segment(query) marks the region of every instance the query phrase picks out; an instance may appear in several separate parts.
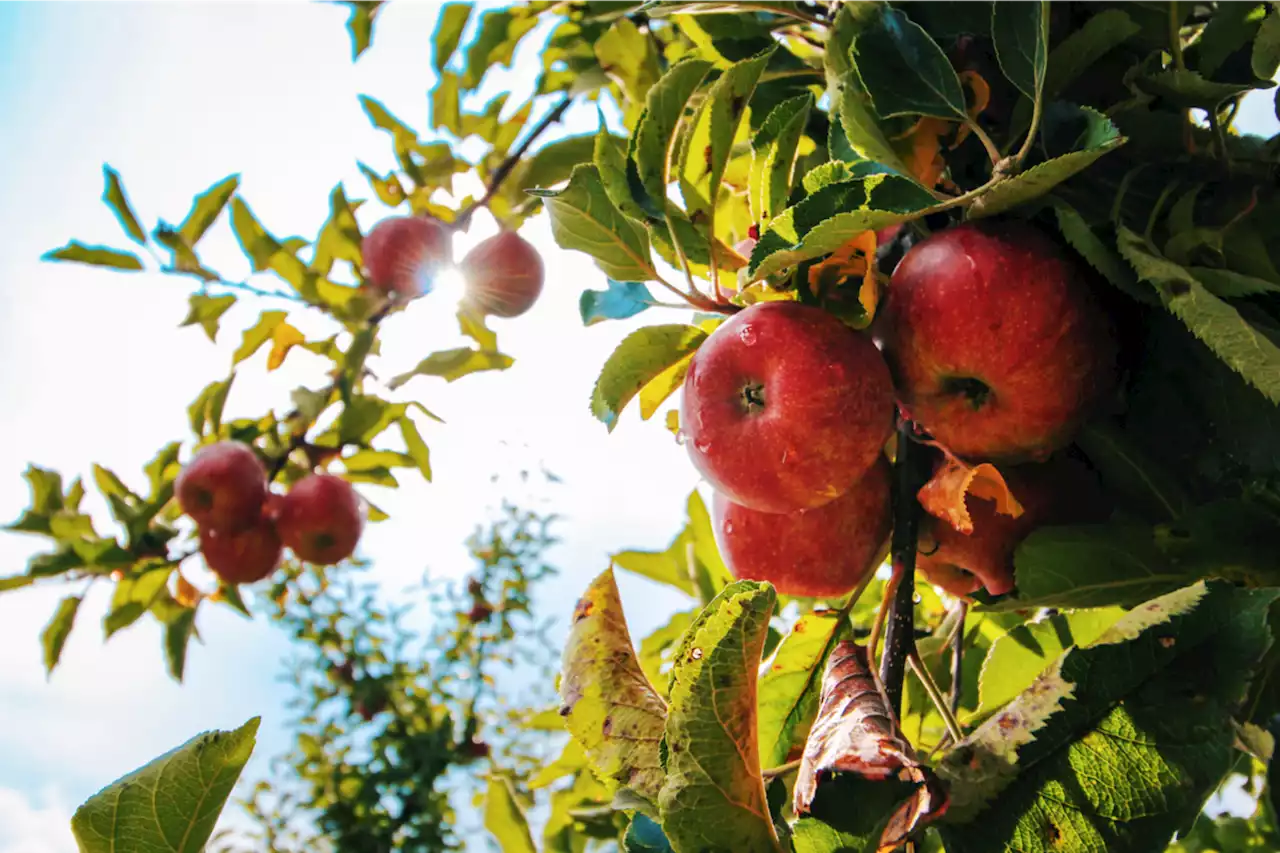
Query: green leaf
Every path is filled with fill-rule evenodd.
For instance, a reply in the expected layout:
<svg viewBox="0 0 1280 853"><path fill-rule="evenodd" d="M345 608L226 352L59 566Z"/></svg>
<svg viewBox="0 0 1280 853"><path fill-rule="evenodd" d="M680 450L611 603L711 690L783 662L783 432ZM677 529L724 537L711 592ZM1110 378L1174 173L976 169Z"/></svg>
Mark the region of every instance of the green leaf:
<svg viewBox="0 0 1280 853"><path fill-rule="evenodd" d="M1188 272L1205 286L1213 295L1222 299L1233 299L1244 298L1266 294L1280 293L1280 284L1264 279L1225 269L1192 266L1188 268Z"/></svg>
<svg viewBox="0 0 1280 853"><path fill-rule="evenodd" d="M1092 643L1068 650L1025 691L945 756L937 771L950 785L952 798L942 835L949 853L998 850L1014 845L1029 853L1063 850L1104 850L1128 853L1162 849L1175 830L1186 827L1233 762L1231 715L1253 668L1270 641L1265 618L1277 591L1244 591L1225 584L1197 583L1134 609Z"/></svg>
<svg viewBox="0 0 1280 853"><path fill-rule="evenodd" d="M405 190L394 170L390 172L384 177L365 164L357 163L358 167L369 183L381 203L392 208L399 206L406 198Z"/></svg>
<svg viewBox="0 0 1280 853"><path fill-rule="evenodd" d="M707 338L707 333L698 327L680 323L645 327L629 334L609 357L602 369L592 394L591 403L592 414L612 431L623 408L651 381L695 350Z"/></svg>
<svg viewBox="0 0 1280 853"><path fill-rule="evenodd" d="M203 389L201 393L188 408L189 423L195 435L202 437L206 434L215 434L220 430L223 411L228 394L235 377L234 373L224 380L215 380Z"/></svg>
<svg viewBox="0 0 1280 853"><path fill-rule="evenodd" d="M1273 11L1263 19L1254 42L1251 57L1251 67L1256 79L1267 81L1271 81L1280 62L1280 14Z"/></svg>
<svg viewBox="0 0 1280 853"><path fill-rule="evenodd" d="M748 189L752 217L757 222L768 222L784 208L792 188L799 142L803 136L815 100L810 92L784 101L773 108L751 140L752 158Z"/></svg>
<svg viewBox="0 0 1280 853"><path fill-rule="evenodd" d="M1134 80L1134 85L1143 92L1162 98L1174 106L1185 108L1200 108L1211 110L1228 99L1255 89L1274 88L1275 82L1267 79L1250 83L1221 83L1207 80L1195 71L1176 69L1170 69L1139 77Z"/></svg>
<svg viewBox="0 0 1280 853"><path fill-rule="evenodd" d="M607 283L607 291L584 290L580 296L579 305L580 313L584 326L590 326L603 321L626 319L636 315L653 305L653 297L643 282L621 282L610 279Z"/></svg>
<svg viewBox="0 0 1280 853"><path fill-rule="evenodd" d="M47 534L51 532L50 521L53 514L63 508L62 480L60 474L56 471L29 464L22 476L27 482L31 498L29 506L18 521L6 526L6 529L17 532L42 533Z"/></svg>
<svg viewBox="0 0 1280 853"><path fill-rule="evenodd" d="M342 186L338 185L330 192L330 215L322 227L315 243L310 269L322 275L328 275L335 261L345 261L358 269L362 262L361 246L362 236L354 214L360 204L348 202Z"/></svg>
<svg viewBox="0 0 1280 853"><path fill-rule="evenodd" d="M119 174L108 165L103 164L103 172L105 185L102 199L113 212L121 226L132 240L140 245L146 246L147 241L146 234L130 205Z"/></svg>
<svg viewBox="0 0 1280 853"><path fill-rule="evenodd" d="M777 596L770 585L744 581L727 586L704 610L690 628L673 664L669 712L663 737L666 775L658 799L662 827L676 853L698 853L709 850L782 851L768 809L760 769L756 722L756 673Z"/></svg>
<svg viewBox="0 0 1280 853"><path fill-rule="evenodd" d="M1162 257L1139 235L1122 225L1117 228L1118 249L1143 280L1152 284L1165 307L1180 320L1223 361L1261 392L1273 403L1280 403L1280 348L1251 324L1232 306L1214 296L1184 268Z"/></svg>
<svg viewBox="0 0 1280 853"><path fill-rule="evenodd" d="M718 552L709 512L697 489L690 492L686 502L686 524L665 551L655 552L628 550L613 555L610 560L618 567L709 601L732 578Z"/></svg>
<svg viewBox="0 0 1280 853"><path fill-rule="evenodd" d="M634 653L611 568L597 577L576 605L570 633L564 649L560 687L561 713L571 734L582 745L597 773L650 803L655 802L665 774L659 760L659 747L666 715L666 705L646 679Z"/></svg>
<svg viewBox="0 0 1280 853"><path fill-rule="evenodd" d="M697 610L675 612L666 624L651 633L640 642L638 659L642 669L649 680L661 692L669 680L669 666L672 661L672 654L697 614Z"/></svg>
<svg viewBox="0 0 1280 853"><path fill-rule="evenodd" d="M487 70L495 64L509 66L519 41L536 26L538 19L535 11L529 8L515 7L516 8L487 11L481 16L479 32L466 49L466 64L463 80L464 88L470 90L479 86Z"/></svg>
<svg viewBox="0 0 1280 853"><path fill-rule="evenodd" d="M113 634L137 621L161 597L167 592L167 583L174 570L173 565L165 564L158 568L151 569L135 576L127 576L116 582L108 612L104 619L104 629L105 639L109 639Z"/></svg>
<svg viewBox="0 0 1280 853"><path fill-rule="evenodd" d="M592 159L605 194L621 214L640 223L646 221L647 217L634 196L628 178L628 157L623 141L609 133L602 113L600 113L600 128L594 139Z"/></svg>
<svg viewBox="0 0 1280 853"><path fill-rule="evenodd" d="M179 326L183 327L200 325L211 342L215 341L219 326L219 319L236 302L236 297L232 295L212 296L203 292L195 292L189 298L190 308L187 316Z"/></svg>
<svg viewBox="0 0 1280 853"><path fill-rule="evenodd" d="M1115 624L1125 612L1121 607L1060 612L1043 620L1015 627L992 644L984 660L979 682L980 702L975 717L984 717L1004 706L1032 685L1035 679L1066 650L1074 646L1087 646Z"/></svg>
<svg viewBox="0 0 1280 853"><path fill-rule="evenodd" d="M524 161L518 172L513 172L511 180L519 190L551 187L568 180L574 168L581 163L591 161L598 134L579 134L558 139L540 147L531 157ZM619 142L618 137L611 137ZM604 136L609 135L605 129Z"/></svg>
<svg viewBox="0 0 1280 853"><path fill-rule="evenodd" d="M187 647L194 631L196 610L192 608L183 608L177 616L164 624L164 641L165 655L168 672L175 681L181 683L183 679Z"/></svg>
<svg viewBox="0 0 1280 853"><path fill-rule="evenodd" d="M71 827L82 853L111 853L154 850L176 853L201 853L210 838L219 814L252 751L260 719L255 717L233 732L205 732L104 788L81 806L72 817Z"/></svg>
<svg viewBox="0 0 1280 853"><path fill-rule="evenodd" d="M243 332L242 343L233 354L233 364L237 364L253 356L272 336L276 329L286 318L288 312L277 310L262 311L256 324Z"/></svg>
<svg viewBox="0 0 1280 853"><path fill-rule="evenodd" d="M352 44L352 58L353 62L359 59L362 53L370 46L375 18L383 4L380 0L373 1L367 0L346 0L346 4L351 9L347 24L347 28Z"/></svg>
<svg viewBox="0 0 1280 853"><path fill-rule="evenodd" d="M775 217L761 236L750 258L751 279L758 281L803 261L830 253L864 231L875 230L914 218L917 214L935 203L933 197L914 181L897 175L878 174L827 186Z"/></svg>
<svg viewBox="0 0 1280 853"><path fill-rule="evenodd" d="M590 46L601 68L607 69L609 75L619 81L628 100L635 104L643 103L648 92L661 76L658 56L648 36L639 29L629 18L620 17Z"/></svg>
<svg viewBox="0 0 1280 853"><path fill-rule="evenodd" d="M193 200L192 207L177 230L185 245L193 249L199 241L220 215L239 186L239 175L231 175L212 186Z"/></svg>
<svg viewBox="0 0 1280 853"><path fill-rule="evenodd" d="M682 119L687 103L712 67L711 63L692 57L687 57L674 64L648 92L645 112L638 122L632 139L630 157L634 162L640 185L650 198L659 204L667 198L667 186L670 180L670 164L676 128ZM611 275L619 279L637 279L642 277Z"/></svg>
<svg viewBox="0 0 1280 853"><path fill-rule="evenodd" d="M447 3L441 7L435 31L432 38L433 50L433 66L438 73L444 69L455 52L472 11L472 3Z"/></svg>
<svg viewBox="0 0 1280 853"><path fill-rule="evenodd" d="M144 267L139 257L133 253L102 246L91 246L76 241L72 241L64 247L46 252L41 259L47 261L65 261L106 267L124 271L142 271Z"/></svg>
<svg viewBox="0 0 1280 853"><path fill-rule="evenodd" d="M51 674L57 664L66 641L72 629L79 605L83 599L79 596L68 596L61 600L51 619L41 633L41 642L43 649L44 663L47 674Z"/></svg>
<svg viewBox="0 0 1280 853"><path fill-rule="evenodd" d="M1205 25L1195 46L1196 56L1196 69L1207 78L1212 78L1230 55L1255 39L1266 10L1265 5L1249 2L1223 4L1215 9L1215 13ZM1260 75L1261 79L1269 79L1274 73L1274 67L1271 73Z"/></svg>
<svg viewBox="0 0 1280 853"><path fill-rule="evenodd" d="M853 64L878 116L883 119L906 115L923 115L963 121L967 118L965 96L959 79L942 49L901 10L878 5L872 20L855 34L851 47Z"/></svg>
<svg viewBox="0 0 1280 853"><path fill-rule="evenodd" d="M416 425L408 415L404 415L398 421L401 432L408 454L426 481L430 482L432 478L429 450Z"/></svg>
<svg viewBox="0 0 1280 853"><path fill-rule="evenodd" d="M35 576L28 574L19 575L4 577L0 577L0 593L22 588L32 584L37 580Z"/></svg>
<svg viewBox="0 0 1280 853"><path fill-rule="evenodd" d="M1179 517L1185 512L1189 504L1185 491L1171 473L1149 457L1144 448L1125 433L1111 425L1101 421L1094 421L1086 426L1077 437L1077 443L1100 474L1109 492L1122 499L1126 507L1138 510L1149 521L1168 521Z"/></svg>
<svg viewBox="0 0 1280 853"><path fill-rule="evenodd" d="M1002 213L1043 195L1059 184L1089 167L1099 158L1122 145L1127 141L1105 116L1082 106L1079 111L1086 121L1086 128L1078 139L1074 150L1046 161L996 184L992 189L981 196L969 207L968 218L977 218Z"/></svg>
<svg viewBox="0 0 1280 853"><path fill-rule="evenodd" d="M1146 304L1156 304L1157 300L1149 290L1139 284L1133 271L1113 248L1102 240L1075 209L1060 199L1052 198L1052 202L1060 231L1065 239L1085 261L1113 285L1131 297Z"/></svg>
<svg viewBox="0 0 1280 853"><path fill-rule="evenodd" d="M992 17L991 32L999 64L1006 77L1027 97L1034 101L1040 98L1044 87L1049 50L1049 4L1045 2L1023 2L1019 3L992 3Z"/></svg>
<svg viewBox="0 0 1280 853"><path fill-rule="evenodd" d="M512 366L514 359L502 353L490 352L464 347L433 353L425 358L412 370L398 375L388 381L388 387L393 390L400 387L416 376L439 376L450 382L472 373L484 371L504 370Z"/></svg>
<svg viewBox="0 0 1280 853"><path fill-rule="evenodd" d="M459 136L465 135L461 132L460 92L461 78L452 71L441 71L437 85L430 91L431 115L431 128L436 129L444 129Z"/></svg>
<svg viewBox="0 0 1280 853"><path fill-rule="evenodd" d="M832 611L802 615L781 643L760 680L759 689L758 731L761 765L767 768L782 765L787 759L793 745L803 743L818 709L822 678L828 655L842 636L842 620Z"/></svg>
<svg viewBox="0 0 1280 853"><path fill-rule="evenodd" d="M509 778L503 774L494 774L489 776L484 811L484 826L497 842L502 853L537 853L526 819L516 798L515 791Z"/></svg>
<svg viewBox="0 0 1280 853"><path fill-rule="evenodd" d="M621 281L650 281L657 275L651 262L647 234L644 229L624 216L608 197L596 166L584 164L574 169L567 186L560 190L531 190L532 194L543 198L550 216L553 235L559 247L589 253L609 278Z"/></svg>
<svg viewBox="0 0 1280 853"><path fill-rule="evenodd" d="M1055 98L1086 71L1112 50L1142 30L1122 8L1107 8L1090 17L1083 25L1069 33L1049 54L1042 97L1047 101Z"/></svg>

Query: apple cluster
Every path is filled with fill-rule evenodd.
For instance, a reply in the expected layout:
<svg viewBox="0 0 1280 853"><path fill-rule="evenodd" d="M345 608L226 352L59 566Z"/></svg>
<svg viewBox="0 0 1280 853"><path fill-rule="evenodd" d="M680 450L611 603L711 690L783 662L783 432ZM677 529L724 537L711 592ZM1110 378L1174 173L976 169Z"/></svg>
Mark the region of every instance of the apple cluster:
<svg viewBox="0 0 1280 853"><path fill-rule="evenodd" d="M197 523L201 551L209 568L228 584L252 583L266 578L278 567L286 546L300 559L319 565L333 565L352 555L363 531L366 510L349 482L328 473L311 474L298 481L285 495L270 492L267 473L259 457L248 445L234 441L221 441L200 449L175 481L175 493L182 510Z"/></svg>
<svg viewBox="0 0 1280 853"><path fill-rule="evenodd" d="M429 292L437 275L452 264L452 228L436 220L421 216L394 216L379 221L362 240L362 253L368 286L386 295L410 300ZM543 262L535 247L513 231L503 230L497 235L482 241L470 250L458 265L465 283L462 307L475 314L512 318L528 312L541 294L545 272Z"/></svg>
<svg viewBox="0 0 1280 853"><path fill-rule="evenodd" d="M1079 426L1115 386L1117 349L1108 316L1095 299L1087 271L1027 222L963 224L936 233L909 249L892 274L883 308L868 332L856 331L822 308L786 300L753 303L722 324L693 355L683 388L682 430L692 463L716 491L712 520L721 552L734 577L769 581L783 594L832 598L849 592L883 561L892 524L890 466L885 454L897 411L929 434L940 456L1000 464L1010 490L1025 510L1017 518L996 513L994 502L967 496L974 531L967 534L928 516L917 565L931 581L957 595L1009 592L1013 586L1013 550L1039 524L1095 520L1106 504L1090 470L1060 452L1072 441Z"/></svg>

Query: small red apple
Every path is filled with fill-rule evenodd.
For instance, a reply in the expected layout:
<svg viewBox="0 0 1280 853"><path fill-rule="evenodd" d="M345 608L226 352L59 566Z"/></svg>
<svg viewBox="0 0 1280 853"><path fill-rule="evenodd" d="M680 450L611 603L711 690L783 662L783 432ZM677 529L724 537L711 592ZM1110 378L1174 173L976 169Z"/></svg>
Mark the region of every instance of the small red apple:
<svg viewBox="0 0 1280 853"><path fill-rule="evenodd" d="M712 333L693 356L684 384L681 424L688 453L699 472L731 501L762 512L783 513L820 506L844 494L880 456L893 427L894 397L888 369L873 343L821 309L788 301L756 303L733 316Z"/></svg>
<svg viewBox="0 0 1280 853"><path fill-rule="evenodd" d="M968 596L983 587L992 595L1008 594L1014 587L1014 553L1018 545L1036 528L1044 525L1100 522L1109 515L1111 506L1094 474L1084 464L1062 456L1045 463L1014 466L1001 470L1007 485L1024 510L1018 517L998 513L992 500L967 496L966 502L974 527L973 534L965 535L944 521L928 516L924 522L925 539L932 539L932 549L922 543L916 566L931 583L958 597Z"/></svg>
<svg viewBox="0 0 1280 853"><path fill-rule="evenodd" d="M319 565L333 565L352 555L362 533L365 515L359 496L347 481L331 474L312 474L299 481L278 502L276 523L282 540L298 558Z"/></svg>
<svg viewBox="0 0 1280 853"><path fill-rule="evenodd" d="M759 512L733 503L717 492L712 505L714 535L726 564L735 578L770 581L780 594L813 597L838 597L852 590L880 563L891 528L890 485L890 464L882 457L842 496L819 507L783 514Z"/></svg>
<svg viewBox="0 0 1280 853"><path fill-rule="evenodd" d="M1023 222L964 224L934 234L908 251L893 273L883 318L879 326L901 397L911 416L957 456L1013 462L1042 459L1069 442L1081 422L1115 383L1117 350L1109 320L1090 291L1090 275L1041 233Z"/></svg>
<svg viewBox="0 0 1280 853"><path fill-rule="evenodd" d="M451 232L436 220L419 216L398 216L384 219L376 224L362 240L362 256L368 282L372 287L385 294L395 293L408 298L415 297L430 291L436 274L452 260Z"/></svg>
<svg viewBox="0 0 1280 853"><path fill-rule="evenodd" d="M465 281L464 305L478 313L507 318L519 316L530 309L541 293L544 282L544 264L536 248L513 231L504 231L481 242L468 252L459 265Z"/></svg>
<svg viewBox="0 0 1280 853"><path fill-rule="evenodd" d="M175 482L175 494L183 511L201 527L222 532L233 532L250 526L259 519L267 493L266 471L259 458L248 445L234 441L221 441L200 449L180 473Z"/></svg>
<svg viewBox="0 0 1280 853"><path fill-rule="evenodd" d="M282 543L277 531L268 519L263 518L248 528L233 532L226 532L211 528L200 528L200 550L209 568L222 580L231 584L253 583L269 576L279 565L282 555Z"/></svg>

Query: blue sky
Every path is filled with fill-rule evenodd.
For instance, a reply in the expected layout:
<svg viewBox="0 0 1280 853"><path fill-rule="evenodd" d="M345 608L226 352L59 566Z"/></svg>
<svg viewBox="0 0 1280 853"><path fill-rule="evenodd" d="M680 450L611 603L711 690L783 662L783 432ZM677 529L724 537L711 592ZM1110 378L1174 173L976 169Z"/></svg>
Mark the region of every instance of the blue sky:
<svg viewBox="0 0 1280 853"><path fill-rule="evenodd" d="M241 172L243 193L265 223L278 233L313 236L326 215L328 191L341 180L355 197L368 197L355 161L391 168L387 138L369 127L355 97L370 93L416 127L426 127L434 4L392 4L383 15L373 49L353 67L342 8L318 4L68 4L0 4L0 184L0 432L0 519L16 518L28 497L20 473L30 461L76 475L97 461L136 483L146 460L165 442L187 436L185 407L209 380L225 374L240 333L263 308L288 308L289 304L244 301L226 315L217 346L196 329L179 329L189 289L182 280L41 263L38 256L70 238L125 245L112 216L99 200L103 162L119 170L144 225L185 215L192 195L230 173ZM415 581L425 568L444 576L468 569L462 540L502 495L489 475L543 462L566 481L533 497L566 516L553 559L564 575L543 597L541 613L564 616L587 579L606 565L608 553L631 546L663 547L682 523L683 502L697 477L659 418L645 424L630 412L611 436L586 411L597 367L629 328L662 318L657 312L626 323L582 328L575 303L583 287L603 287L603 277L585 258L556 250L543 220L523 232L543 250L549 275L544 297L526 317L494 324L516 367L454 383L419 378L400 390L445 417L448 424L423 426L434 456L435 482L367 493L394 518L369 530L361 547L391 591ZM204 645L192 644L182 687L164 675L157 628L143 622L103 643L99 625L108 590L91 592L53 679L43 677L37 635L65 589L49 588L0 596L0 853L68 853L75 849L65 822L76 805L98 787L203 729L235 726L257 713L265 719L257 753L246 775L263 774L267 758L288 746L281 724L288 689L277 681L287 645L265 620L250 622L214 607L200 616ZM461 345L447 292L422 300L386 323L382 371L399 372L434 350ZM322 384L324 363L303 352L274 374L266 375L261 354L243 367L227 408L233 416L286 406L291 387ZM622 578L623 593L638 633L660 624L680 599L637 579ZM210 261L233 278L246 270L224 222L207 239ZM41 541L0 534L0 575L19 571ZM483 215L455 248L459 253L494 230ZM592 107L571 113L569 126L587 130L595 121ZM329 330L301 313L290 321L317 334ZM366 227L380 215L375 201L360 212ZM495 81L494 91L523 78L518 72Z"/></svg>

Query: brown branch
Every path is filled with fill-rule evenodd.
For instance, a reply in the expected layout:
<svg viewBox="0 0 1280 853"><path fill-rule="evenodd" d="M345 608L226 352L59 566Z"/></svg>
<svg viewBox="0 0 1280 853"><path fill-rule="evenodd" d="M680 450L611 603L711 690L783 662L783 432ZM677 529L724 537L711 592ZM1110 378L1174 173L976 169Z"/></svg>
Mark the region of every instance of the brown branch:
<svg viewBox="0 0 1280 853"><path fill-rule="evenodd" d="M913 423L900 414L898 421L896 458L894 467L893 512L893 531L891 543L891 561L897 585L890 606L885 642L885 651L881 659L880 675L892 710L900 716L903 684L908 657L915 651L914 620L914 575L920 513L920 508L916 494L925 481L923 459L915 440Z"/></svg>
<svg viewBox="0 0 1280 853"><path fill-rule="evenodd" d="M952 680L949 699L950 709L953 715L958 713L961 699L963 654L965 623L968 611L968 601L961 601L958 606L959 612L959 626L951 638L952 664Z"/></svg>

